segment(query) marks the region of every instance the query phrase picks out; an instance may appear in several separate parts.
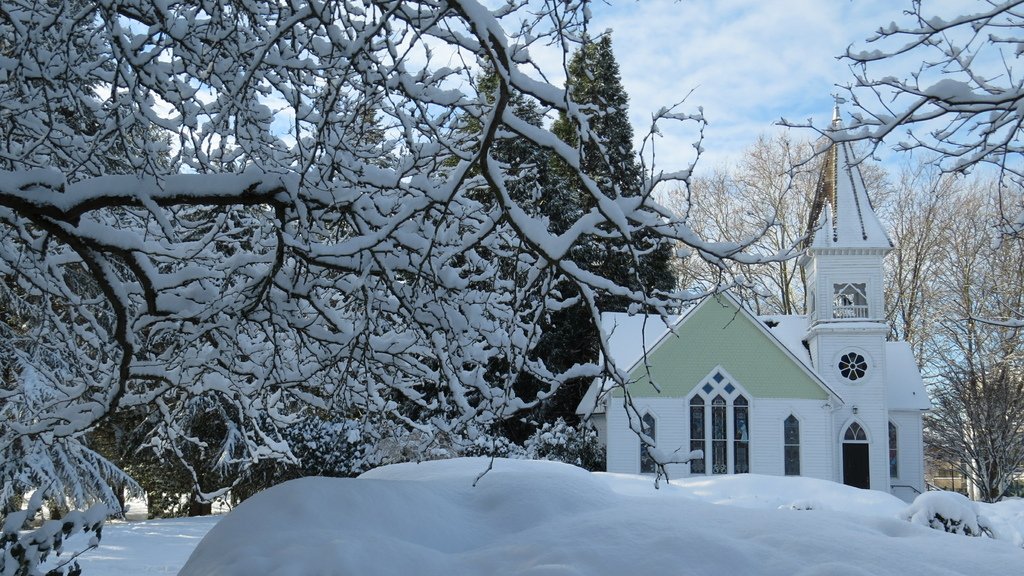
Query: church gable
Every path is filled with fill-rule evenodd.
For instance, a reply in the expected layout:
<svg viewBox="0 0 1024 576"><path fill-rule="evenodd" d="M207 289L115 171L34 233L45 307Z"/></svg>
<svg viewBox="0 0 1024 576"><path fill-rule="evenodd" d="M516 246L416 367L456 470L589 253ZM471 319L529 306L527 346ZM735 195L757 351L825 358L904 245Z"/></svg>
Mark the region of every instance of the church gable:
<svg viewBox="0 0 1024 576"><path fill-rule="evenodd" d="M773 398L828 399L828 394L822 383L817 380L747 313L741 310L729 296L722 295L707 298L681 320L673 332L664 337L648 355L651 376L657 389L651 383L646 366L642 363L632 367L630 392L634 396L686 397L713 370L719 366L727 372L755 398Z"/></svg>

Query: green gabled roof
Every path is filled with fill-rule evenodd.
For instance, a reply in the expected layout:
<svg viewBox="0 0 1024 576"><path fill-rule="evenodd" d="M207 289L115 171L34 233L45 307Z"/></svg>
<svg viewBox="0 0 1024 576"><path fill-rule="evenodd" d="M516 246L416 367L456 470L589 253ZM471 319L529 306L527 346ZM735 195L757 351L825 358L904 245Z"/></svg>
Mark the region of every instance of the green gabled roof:
<svg viewBox="0 0 1024 576"><path fill-rule="evenodd" d="M641 361L630 369L630 392L634 396L686 397L715 367L720 366L755 398L792 398L824 400L837 395L762 324L728 294L721 294L707 298L691 310L674 326L674 330L656 343L648 353L646 365ZM651 377L658 389L651 385Z"/></svg>

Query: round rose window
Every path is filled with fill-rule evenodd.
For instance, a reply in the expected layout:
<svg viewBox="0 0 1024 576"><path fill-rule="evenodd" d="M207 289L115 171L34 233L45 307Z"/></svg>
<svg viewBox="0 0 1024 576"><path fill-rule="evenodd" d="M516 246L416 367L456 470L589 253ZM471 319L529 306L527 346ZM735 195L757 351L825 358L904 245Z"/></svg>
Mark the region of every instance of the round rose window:
<svg viewBox="0 0 1024 576"><path fill-rule="evenodd" d="M838 365L841 375L851 381L859 380L865 376L867 368L867 362L863 356L854 352L845 353L840 359Z"/></svg>

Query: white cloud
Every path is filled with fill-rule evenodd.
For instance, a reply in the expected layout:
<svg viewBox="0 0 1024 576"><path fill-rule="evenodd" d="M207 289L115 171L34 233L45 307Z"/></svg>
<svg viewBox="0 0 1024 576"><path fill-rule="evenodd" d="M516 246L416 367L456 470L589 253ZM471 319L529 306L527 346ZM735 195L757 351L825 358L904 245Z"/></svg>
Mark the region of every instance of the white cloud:
<svg viewBox="0 0 1024 576"><path fill-rule="evenodd" d="M825 124L830 120L836 84L848 84L853 78L846 63L836 59L851 44L860 43L880 26L893 20L905 21L902 11L908 6L889 0L826 1L816 0L689 0L683 1L653 0L641 2L594 3L592 28L596 31L613 28L613 44L624 84L631 98L631 117L638 139L645 133L652 113L665 105L675 103L694 90L683 110L702 106L709 122L700 172L731 160L760 134L780 129L774 124L782 117L799 121L814 118L816 124ZM693 154L689 142L678 137L659 143L658 156L667 168L679 168Z"/></svg>

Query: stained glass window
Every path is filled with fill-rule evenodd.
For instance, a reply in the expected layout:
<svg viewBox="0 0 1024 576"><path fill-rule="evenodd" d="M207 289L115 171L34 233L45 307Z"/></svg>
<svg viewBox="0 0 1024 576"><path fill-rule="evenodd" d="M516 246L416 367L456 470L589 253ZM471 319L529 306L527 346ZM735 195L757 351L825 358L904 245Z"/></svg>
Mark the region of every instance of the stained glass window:
<svg viewBox="0 0 1024 576"><path fill-rule="evenodd" d="M898 478L898 438L896 426L890 421L888 425L889 447L889 458L890 478Z"/></svg>
<svg viewBox="0 0 1024 576"><path fill-rule="evenodd" d="M654 473L656 470L656 463L647 450L648 446L641 442L640 447L640 473ZM656 440L656 420L652 414L646 413L641 419L642 433L650 438L652 442Z"/></svg>
<svg viewBox="0 0 1024 576"><path fill-rule="evenodd" d="M728 473L727 453L727 425L726 421L727 415L726 400L720 395L715 397L712 403L712 474L724 474Z"/></svg>
<svg viewBox="0 0 1024 576"><path fill-rule="evenodd" d="M700 383L689 402L689 434L691 451L701 451L705 457L701 460L690 461L690 474L726 474L751 472L751 455L750 440L751 410L750 399L743 395L743 390L723 371L717 369L708 374L707 379Z"/></svg>
<svg viewBox="0 0 1024 576"><path fill-rule="evenodd" d="M738 396L733 402L733 407L734 415L733 422L734 426L733 435L734 442L733 465L734 473L749 473L749 411L748 402L744 396Z"/></svg>
<svg viewBox="0 0 1024 576"><path fill-rule="evenodd" d="M800 442L799 421L794 415L790 415L784 422L784 461L785 475L790 476L796 476L800 475Z"/></svg>
<svg viewBox="0 0 1024 576"><path fill-rule="evenodd" d="M700 450L706 453L705 442L705 416L704 418L705 403L702 397L695 395L690 402L690 428L691 450ZM690 462L691 473L696 474L705 474L705 468L704 459L695 459Z"/></svg>

